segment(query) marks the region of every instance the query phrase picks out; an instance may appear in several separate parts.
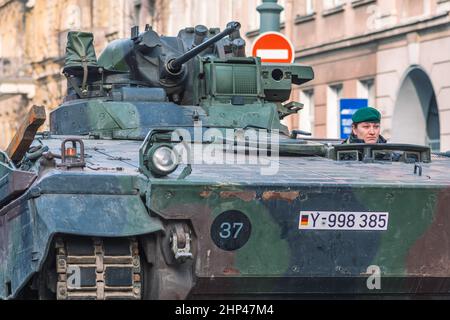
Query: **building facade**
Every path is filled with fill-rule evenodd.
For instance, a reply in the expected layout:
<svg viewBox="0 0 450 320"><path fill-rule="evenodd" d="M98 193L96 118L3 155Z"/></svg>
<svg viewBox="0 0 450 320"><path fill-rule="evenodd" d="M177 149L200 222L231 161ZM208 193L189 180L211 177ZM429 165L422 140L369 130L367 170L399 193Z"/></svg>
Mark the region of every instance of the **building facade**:
<svg viewBox="0 0 450 320"><path fill-rule="evenodd" d="M25 34L25 27L20 18L24 13L24 6L18 1L12 1L0 0L0 85L0 148L6 146L6 142L11 140L13 134L16 128L16 124L23 115L29 100L33 98L35 94L30 68L25 61L25 49L23 45Z"/></svg>
<svg viewBox="0 0 450 320"><path fill-rule="evenodd" d="M64 62L67 34L69 30L80 30L93 32L95 36L95 46L98 53L112 40L129 35L131 25L135 23L133 8L134 2L129 0L12 0L0 0L0 148L6 148L29 107L33 105L44 105L49 112L61 102L66 90L66 82L61 73Z"/></svg>
<svg viewBox="0 0 450 320"><path fill-rule="evenodd" d="M287 120L291 129L300 128L305 131L311 131L316 138L337 138L340 134L340 113L339 102L341 98L365 98L382 112L383 135L391 141L432 145L434 150L450 151L450 76L450 0L278 0L285 9L281 15L281 31L291 38L296 49L296 62L314 66L316 77L314 81L295 91L292 98L306 104L303 111ZM0 0L0 123L0 147L5 147L27 108L33 104L45 105L50 111L59 104L66 90L66 84L60 72L64 59L65 38L68 30L94 31L97 54L112 40L129 35L130 27L135 24L142 27L148 23L160 34L173 35L186 26L204 25L223 28L229 21L236 20L242 22L242 32L246 37L249 49L258 32L259 15L256 9L262 0L170 0Z"/></svg>
<svg viewBox="0 0 450 320"><path fill-rule="evenodd" d="M395 142L430 145L433 150L450 150L450 44L450 1L446 0L297 0L290 3L291 12L286 12L286 23L284 32L290 34L296 48L297 62L314 66L316 79L296 92L295 97L305 104L305 109L296 117L290 118L290 126L309 130L317 137L339 138L340 134L340 114L339 99L344 98L365 98L382 113L383 136Z"/></svg>

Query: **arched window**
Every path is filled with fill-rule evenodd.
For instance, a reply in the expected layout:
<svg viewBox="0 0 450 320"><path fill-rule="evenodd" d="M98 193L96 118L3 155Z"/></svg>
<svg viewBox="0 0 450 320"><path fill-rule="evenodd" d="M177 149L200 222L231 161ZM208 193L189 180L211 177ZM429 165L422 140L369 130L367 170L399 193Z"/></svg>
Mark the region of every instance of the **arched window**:
<svg viewBox="0 0 450 320"><path fill-rule="evenodd" d="M397 142L424 145L429 145L433 151L440 151L440 123L438 107L435 94L431 80L424 70L417 66L409 69L400 87L394 111L392 127L392 138L393 142Z"/></svg>

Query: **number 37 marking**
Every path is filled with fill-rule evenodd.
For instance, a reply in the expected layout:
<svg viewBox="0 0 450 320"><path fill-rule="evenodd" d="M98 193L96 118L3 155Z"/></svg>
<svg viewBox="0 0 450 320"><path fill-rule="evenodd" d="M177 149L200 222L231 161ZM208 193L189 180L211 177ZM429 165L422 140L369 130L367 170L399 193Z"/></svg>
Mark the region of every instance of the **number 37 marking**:
<svg viewBox="0 0 450 320"><path fill-rule="evenodd" d="M220 233L220 237L223 239L228 239L232 237L234 238L232 239L237 239L244 225L243 223L230 223L226 222L221 224L220 228L221 232Z"/></svg>

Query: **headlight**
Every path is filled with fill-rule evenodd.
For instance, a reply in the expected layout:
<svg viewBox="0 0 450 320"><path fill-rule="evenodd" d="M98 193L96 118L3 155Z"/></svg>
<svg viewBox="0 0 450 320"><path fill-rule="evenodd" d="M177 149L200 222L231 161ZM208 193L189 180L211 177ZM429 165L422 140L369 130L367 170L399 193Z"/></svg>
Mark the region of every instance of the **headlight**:
<svg viewBox="0 0 450 320"><path fill-rule="evenodd" d="M149 152L148 162L149 170L156 176L166 176L170 174L176 170L178 166L178 157L175 151L171 147L167 146L156 146L151 148Z"/></svg>

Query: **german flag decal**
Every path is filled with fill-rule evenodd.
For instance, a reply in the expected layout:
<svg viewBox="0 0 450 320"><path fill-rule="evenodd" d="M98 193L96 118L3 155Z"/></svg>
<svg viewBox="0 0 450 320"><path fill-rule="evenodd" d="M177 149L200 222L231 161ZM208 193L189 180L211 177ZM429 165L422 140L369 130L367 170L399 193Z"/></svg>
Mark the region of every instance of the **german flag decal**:
<svg viewBox="0 0 450 320"><path fill-rule="evenodd" d="M300 227L307 226L309 225L309 215L301 215L300 223Z"/></svg>

